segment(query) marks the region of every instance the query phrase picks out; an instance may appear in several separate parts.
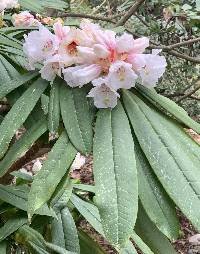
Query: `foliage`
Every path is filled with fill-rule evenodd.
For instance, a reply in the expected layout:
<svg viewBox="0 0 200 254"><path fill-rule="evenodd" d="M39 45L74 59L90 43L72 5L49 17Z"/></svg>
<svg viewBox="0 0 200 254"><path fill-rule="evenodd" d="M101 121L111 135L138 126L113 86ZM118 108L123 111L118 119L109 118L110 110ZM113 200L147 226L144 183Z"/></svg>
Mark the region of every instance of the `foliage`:
<svg viewBox="0 0 200 254"><path fill-rule="evenodd" d="M17 171L12 173L16 178L16 183L11 185L0 185L0 253L11 253L11 249L19 253L35 253L84 254L89 253L100 254L106 253L92 237L89 231L81 229L80 222L84 220L96 231L108 241L118 253L137 253L136 248L147 254L171 254L176 253L170 242L179 238L180 227L176 212L177 206L199 232L200 230L200 200L199 145L186 133L185 128L191 128L200 134L200 125L188 116L185 110L169 99L159 94L153 89L146 88L138 84L130 90L120 90L120 100L114 109L96 109L87 97L88 87L78 88L67 87L61 78L56 78L54 82L48 82L39 77L38 71L27 71L25 67L27 63L22 48L23 34L35 28L16 28L10 26L0 29L0 99L10 105L8 111L0 113L0 176L5 178L16 166L33 149L39 150L48 147L50 151L47 158L38 174L32 177ZM76 183L70 177L70 168L78 151L85 155L93 155L94 165L94 186ZM193 26L199 3L192 1L190 8L173 1L172 6L177 11L187 12L189 25L199 34L198 25ZM44 1L44 6L28 6L33 2L22 0L22 8L43 13L44 8L49 7L61 10L66 9L64 1L60 1L55 5L55 1ZM168 76L173 74L169 70L157 90L162 92L163 86L168 92L175 91L172 87L177 85L176 76L172 82ZM192 73L191 67L181 62L176 63L173 57L168 57L170 70L177 66L178 70L188 68L188 72ZM157 31L155 26L157 22L153 21L149 29L145 31L146 36L150 34L158 41L163 31ZM150 1L149 9L165 4L169 9L168 1ZM16 141L15 133L22 125L27 131ZM126 10L133 1L126 1L117 9L121 11ZM169 35L171 30L177 34L181 31L172 22L170 30L165 28ZM140 28L139 33L143 33L145 28ZM143 15L148 10L140 10ZM129 28L135 17L128 24ZM189 79L181 74L183 79ZM192 74L190 78L196 80Z"/></svg>

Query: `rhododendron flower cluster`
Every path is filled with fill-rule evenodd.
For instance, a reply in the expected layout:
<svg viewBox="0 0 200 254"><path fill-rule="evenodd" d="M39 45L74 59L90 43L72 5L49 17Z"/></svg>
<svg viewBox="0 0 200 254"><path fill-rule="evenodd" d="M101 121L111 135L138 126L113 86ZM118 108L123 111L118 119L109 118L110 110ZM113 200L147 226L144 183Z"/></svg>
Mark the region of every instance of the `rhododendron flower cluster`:
<svg viewBox="0 0 200 254"><path fill-rule="evenodd" d="M144 54L145 49L149 46L149 39L145 37L137 39L134 39L132 35L125 33L119 37L115 32L108 30L104 30L99 25L91 23L87 20L83 20L79 28L64 26L58 21L54 26L54 33L43 26L39 26L39 31L34 31L25 36L24 51L28 58L29 62L29 68L33 70L38 63L42 64L40 71L42 78L52 82L57 75L63 78L70 87L81 87L91 82L93 86L87 97L93 97L95 106L99 108L114 108L117 104L117 98L121 96L119 93L120 89L129 89L135 86L136 81L145 86L154 87L164 72L166 67L166 61L164 56L159 56L160 50L155 50L150 54Z"/></svg>
<svg viewBox="0 0 200 254"><path fill-rule="evenodd" d="M6 9L10 9L16 7L18 3L18 0L0 0L0 12L2 12Z"/></svg>

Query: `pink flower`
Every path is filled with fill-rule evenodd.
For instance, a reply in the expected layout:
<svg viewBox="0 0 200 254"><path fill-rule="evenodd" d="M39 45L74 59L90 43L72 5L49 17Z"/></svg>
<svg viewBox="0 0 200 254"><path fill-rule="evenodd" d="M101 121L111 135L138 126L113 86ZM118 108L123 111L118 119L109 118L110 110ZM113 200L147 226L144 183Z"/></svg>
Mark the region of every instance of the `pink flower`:
<svg viewBox="0 0 200 254"><path fill-rule="evenodd" d="M66 26L63 26L61 22L59 21L55 23L54 26L53 25L55 35L57 36L60 41L62 41L68 34L70 30L70 27Z"/></svg>
<svg viewBox="0 0 200 254"><path fill-rule="evenodd" d="M14 14L12 18L13 18L13 22L14 26L18 27L19 26L23 26L27 27L34 26L38 26L40 24L38 20L34 18L34 16L27 11L24 11L18 14Z"/></svg>

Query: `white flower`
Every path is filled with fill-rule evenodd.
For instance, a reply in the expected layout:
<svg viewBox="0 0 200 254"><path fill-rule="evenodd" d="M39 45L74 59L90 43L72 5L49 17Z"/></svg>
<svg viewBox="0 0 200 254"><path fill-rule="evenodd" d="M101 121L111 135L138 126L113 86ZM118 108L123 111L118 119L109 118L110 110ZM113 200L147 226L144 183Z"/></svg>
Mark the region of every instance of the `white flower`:
<svg viewBox="0 0 200 254"><path fill-rule="evenodd" d="M133 72L132 66L131 64L121 61L116 61L116 62L112 64L109 70L108 77L108 85L114 89L117 90L121 88L128 89L135 86L135 82L138 77L134 71Z"/></svg>
<svg viewBox="0 0 200 254"><path fill-rule="evenodd" d="M2 12L6 9L10 9L16 7L18 3L18 0L0 0L0 12Z"/></svg>
<svg viewBox="0 0 200 254"><path fill-rule="evenodd" d="M64 78L68 85L72 87L77 87L77 86L81 87L86 84L87 84L98 77L99 76L101 72L101 68L99 65L93 64L91 65L82 65L74 67L70 67L66 69L63 70Z"/></svg>
<svg viewBox="0 0 200 254"><path fill-rule="evenodd" d="M91 97L94 98L94 105L98 108L114 108L117 104L117 98L120 97L118 93L107 85L106 83L107 83L106 79L100 78L98 79L97 79L92 82L95 87L91 89L91 90L87 96L87 97Z"/></svg>
<svg viewBox="0 0 200 254"><path fill-rule="evenodd" d="M151 54L144 54L143 57L145 64L143 68L139 71L139 73L141 80L141 84L145 86L152 87L154 87L158 81L159 78L164 74L166 66L167 66L166 60L164 56L155 55Z"/></svg>
<svg viewBox="0 0 200 254"><path fill-rule="evenodd" d="M116 41L117 41L116 48L119 53L130 52L132 49L134 44L134 40L132 35L126 33L125 32L122 36L118 37Z"/></svg>
<svg viewBox="0 0 200 254"><path fill-rule="evenodd" d="M5 1L6 0L2 0L1 2L0 0L0 13L4 11L5 10L7 5Z"/></svg>
<svg viewBox="0 0 200 254"><path fill-rule="evenodd" d="M44 63L44 65L40 71L41 75L42 78L47 80L49 81L53 81L57 75L61 77L61 69L64 65L65 60L63 59L58 55L54 55L54 56L48 58Z"/></svg>
<svg viewBox="0 0 200 254"><path fill-rule="evenodd" d="M0 1L5 1L6 3L6 8L8 9L16 7L18 3L18 0L2 0Z"/></svg>
<svg viewBox="0 0 200 254"><path fill-rule="evenodd" d="M40 26L38 31L34 31L29 33L28 36L25 36L25 42L23 46L23 49L28 58L31 63L32 64L43 61L48 57L54 54L55 52L58 48L58 42L59 44L57 37L53 34L46 28L44 26Z"/></svg>

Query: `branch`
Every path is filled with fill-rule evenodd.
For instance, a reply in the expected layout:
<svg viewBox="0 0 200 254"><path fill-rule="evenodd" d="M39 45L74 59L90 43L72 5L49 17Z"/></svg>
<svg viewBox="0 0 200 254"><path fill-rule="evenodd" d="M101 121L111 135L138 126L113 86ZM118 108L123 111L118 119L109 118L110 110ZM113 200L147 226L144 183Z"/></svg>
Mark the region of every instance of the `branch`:
<svg viewBox="0 0 200 254"><path fill-rule="evenodd" d="M189 97L195 100L199 100L200 102L200 97L193 95L192 95Z"/></svg>
<svg viewBox="0 0 200 254"><path fill-rule="evenodd" d="M188 45L193 44L200 41L200 37L199 37L185 41L174 44L167 46L170 50L171 49L179 47L186 45Z"/></svg>
<svg viewBox="0 0 200 254"><path fill-rule="evenodd" d="M137 20L140 20L145 26L150 27L150 25L141 17L137 14L135 14L133 15L139 19Z"/></svg>
<svg viewBox="0 0 200 254"><path fill-rule="evenodd" d="M183 96L178 100L177 99L177 103L181 102L182 100L188 98L189 96L190 98L192 94L193 95L196 91L200 89L200 81L197 81L196 85L197 83L197 85L194 89Z"/></svg>
<svg viewBox="0 0 200 254"><path fill-rule="evenodd" d="M136 2L126 13L119 21L116 25L116 27L119 26L123 26L128 20L131 16L135 14L135 13L138 9L143 3L144 2L146 1L144 0L137 0Z"/></svg>
<svg viewBox="0 0 200 254"><path fill-rule="evenodd" d="M151 45L147 48L152 49L161 49L169 54L185 60L196 63L200 63L200 58L194 57L192 57L186 54L178 52L179 51L173 50L168 46L162 45L158 45L154 43L151 41L152 44L155 44L153 45Z"/></svg>
<svg viewBox="0 0 200 254"><path fill-rule="evenodd" d="M116 24L115 23L113 20L114 19L122 15L120 14L109 17L98 16L90 15L82 13L78 14L80 13L65 13L58 16L62 18L66 17L79 18L83 18L95 20L104 21L112 23Z"/></svg>

